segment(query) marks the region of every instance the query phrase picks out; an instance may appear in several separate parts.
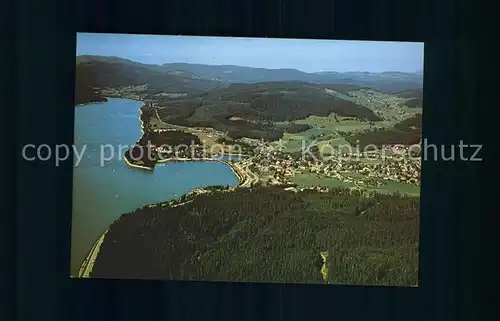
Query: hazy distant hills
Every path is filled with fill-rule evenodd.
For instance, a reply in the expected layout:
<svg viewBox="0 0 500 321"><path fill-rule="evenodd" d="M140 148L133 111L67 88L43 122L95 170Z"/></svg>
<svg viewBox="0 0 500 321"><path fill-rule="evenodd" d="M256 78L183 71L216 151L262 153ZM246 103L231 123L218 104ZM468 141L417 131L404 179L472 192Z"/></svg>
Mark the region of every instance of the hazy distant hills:
<svg viewBox="0 0 500 321"><path fill-rule="evenodd" d="M186 92L197 92L204 91L219 87L220 83L208 80L200 79L189 73L172 73L166 72L160 66L143 64L116 57L86 56L78 56L76 62L76 67L77 77L87 78L88 82L97 87L113 87L148 84L149 89L160 89L167 92L177 92L181 91Z"/></svg>
<svg viewBox="0 0 500 321"><path fill-rule="evenodd" d="M370 87L383 92L394 93L409 89L422 87L423 79L422 74L416 73L388 72L379 73L359 72L326 72L308 73L293 69L270 69L225 65L210 65L179 63L169 63L161 65L148 65L117 57L90 56L85 55L76 57L77 76L94 77L88 80L96 87L111 87L127 85L137 85L147 83L150 87L173 92L178 91L191 92L204 91L234 83L248 83L290 81L297 81L321 84L347 84ZM94 72L99 72L99 77L95 77Z"/></svg>
<svg viewBox="0 0 500 321"><path fill-rule="evenodd" d="M193 75L189 73L171 73L164 70L158 65L148 65L117 57L87 56L77 56L76 61L76 87L75 100L77 105L89 102L93 102L105 100L94 88L116 88L126 86L130 86L147 84L149 92L170 92L174 93L181 92L191 94L198 94L224 85L219 82L197 78Z"/></svg>
<svg viewBox="0 0 500 321"><path fill-rule="evenodd" d="M204 79L212 80L227 83L250 83L294 80L299 81L312 81L315 79L311 75L295 69L268 69L226 65L210 65L179 63L169 63L161 65L163 69L169 71L181 71L193 73Z"/></svg>
<svg viewBox="0 0 500 321"><path fill-rule="evenodd" d="M195 74L204 79L219 81L225 83L252 83L265 82L288 81L300 81L321 84L348 84L371 87L380 91L389 93L393 93L408 89L422 87L423 79L422 74L416 73L388 72L379 73L359 72L326 72L308 73L293 69L268 69L226 65L219 65L217 66L196 64L178 63L162 64L162 68L169 71L181 71Z"/></svg>

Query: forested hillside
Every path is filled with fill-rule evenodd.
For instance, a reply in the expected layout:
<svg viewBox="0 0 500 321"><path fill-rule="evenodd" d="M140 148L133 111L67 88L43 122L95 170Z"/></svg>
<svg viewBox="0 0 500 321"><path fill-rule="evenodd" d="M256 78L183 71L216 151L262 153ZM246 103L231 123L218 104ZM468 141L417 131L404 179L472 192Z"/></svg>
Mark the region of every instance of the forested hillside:
<svg viewBox="0 0 500 321"><path fill-rule="evenodd" d="M218 88L222 85L218 82L194 78L190 75L176 74L172 74L161 70L158 66L142 64L121 58L111 57L89 56L78 56L76 66L76 101L83 103L87 100L92 99L87 93L86 88L119 88L125 86L133 86L146 85L143 94L147 96L152 96L158 93L175 93L198 94L211 89Z"/></svg>
<svg viewBox="0 0 500 321"><path fill-rule="evenodd" d="M211 127L227 132L232 138L246 137L273 140L279 139L286 132L292 133L307 130L309 126L289 123L292 121L305 118L310 115L326 116L332 113L339 115L373 121L378 121L382 119L373 113L370 109L352 102L338 98L327 93L325 86L300 82L272 82L268 83L248 84L233 84L225 88L210 91L196 98L192 98L169 100L157 100L160 107L158 114L163 121L185 126ZM327 86L340 90L348 90L354 87L341 85L337 86L333 85Z"/></svg>
<svg viewBox="0 0 500 321"><path fill-rule="evenodd" d="M354 146L359 144L360 148L363 148L368 145L372 144L380 147L384 145L407 145L418 144L422 138L421 126L422 122L422 114L416 114L416 115L400 122L389 128L383 128L361 132L351 136L346 137L346 140Z"/></svg>
<svg viewBox="0 0 500 321"><path fill-rule="evenodd" d="M220 81L227 84L240 83L276 82L287 81L298 81L319 84L340 84L362 86L366 86L387 93L394 93L413 88L421 87L423 82L423 75L419 73L391 72L374 73L366 72L336 72L332 71L307 73L296 69L270 69L228 65L209 65L178 63L167 63L161 66L166 70L170 71L187 72L195 74L200 78Z"/></svg>
<svg viewBox="0 0 500 321"><path fill-rule="evenodd" d="M82 68L77 65L75 73L75 105L79 105L94 102L104 102L108 100L101 94L99 89L95 87L94 83L94 79L98 77L95 70L86 68Z"/></svg>
<svg viewBox="0 0 500 321"><path fill-rule="evenodd" d="M325 193L306 191L296 193L273 187L255 187L250 189L240 188L233 192L216 191L211 194L198 195L192 201L178 207L162 204L145 207L123 216L111 226L103 244L92 273L93 277L166 279L183 280L223 280L276 282L323 283L320 252L329 252L327 262L327 283L395 285L417 285L419 218L419 199L396 195L374 195L368 198L361 192L338 189Z"/></svg>

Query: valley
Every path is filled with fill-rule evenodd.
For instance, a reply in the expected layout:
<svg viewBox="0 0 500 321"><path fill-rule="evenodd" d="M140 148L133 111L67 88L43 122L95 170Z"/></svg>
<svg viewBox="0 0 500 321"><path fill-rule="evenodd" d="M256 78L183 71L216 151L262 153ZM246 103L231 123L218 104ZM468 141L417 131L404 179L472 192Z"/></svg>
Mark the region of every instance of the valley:
<svg viewBox="0 0 500 321"><path fill-rule="evenodd" d="M102 244L102 254L94 254L95 268L85 274L100 277L194 279L291 282L379 284L415 284L418 252L418 219L421 163L420 154L422 111L422 90L421 75L406 73L307 73L290 69L264 69L234 66L214 66L191 64L146 65L115 57L78 56L77 63L76 105L101 102L109 98L127 98L143 102L139 115L142 135L124 157L128 165L152 171L168 161L218 160L231 167L238 179L238 185L197 188L175 200L149 205L124 214L111 225ZM263 262L269 270L258 276L250 270ZM148 262L147 266L128 263L127 255L133 256L136 262ZM407 269L399 276L391 266ZM136 157L144 147L149 152ZM354 265L360 267L355 272L348 267ZM239 159L222 158L236 154ZM134 246L141 250L126 251ZM328 241L329 237L339 242Z"/></svg>
<svg viewBox="0 0 500 321"><path fill-rule="evenodd" d="M77 64L83 70L97 70L95 66L84 68L86 64L97 63L101 69L108 70L108 84L100 77L94 88L104 97L119 97L145 101L141 114L143 136L137 144L146 147L149 140L153 145L153 153L157 157L160 150L168 160L172 158L173 151L167 152L157 147L166 144L173 146L188 144L185 148L174 151L177 158L214 157L223 154L243 154L249 156L241 164L254 170L253 183L280 185L298 184L302 181L295 176L315 175L318 188L323 186L322 180L335 179L353 188L375 190L391 182L419 185L420 159L401 158L397 155L411 154L407 146L420 143L421 107L407 106L406 102L421 98L422 90L411 88L395 93L380 92L365 85L341 84L320 84L297 81L275 81L252 83L225 83L220 80L214 81L205 76L197 76L193 66L174 73L170 67L144 65L120 59L87 57L82 57ZM133 74L141 75L142 82L121 77L120 65L127 70L133 67L137 69ZM415 119L414 129L397 129L398 123ZM371 144L382 147L375 152L364 153L360 150ZM139 160L135 164L152 168L157 161ZM354 179L350 173L360 174ZM216 66L205 67L214 71ZM270 74L278 75L276 70ZM303 157L311 155L314 159ZM178 139L171 139L174 134ZM404 145L395 148L396 144Z"/></svg>

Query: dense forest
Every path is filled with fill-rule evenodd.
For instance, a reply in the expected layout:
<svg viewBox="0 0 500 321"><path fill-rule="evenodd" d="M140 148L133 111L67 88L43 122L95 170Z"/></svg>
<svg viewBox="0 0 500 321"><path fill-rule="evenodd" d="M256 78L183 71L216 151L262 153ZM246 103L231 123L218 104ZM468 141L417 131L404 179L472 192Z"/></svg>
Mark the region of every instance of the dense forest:
<svg viewBox="0 0 500 321"><path fill-rule="evenodd" d="M167 150L178 153L189 148L186 146L201 145L199 137L193 134L180 131L168 131L158 132L146 131L133 147L124 154L129 163L143 166L153 168L157 162L160 156L152 146L163 146L167 148Z"/></svg>
<svg viewBox="0 0 500 321"><path fill-rule="evenodd" d="M373 130L369 130L345 137L347 141L354 146L358 144L361 149L368 145L372 144L377 146L388 145L398 145L396 144L407 145L417 144L420 142L422 135L421 131L422 115L417 113L416 115L400 122L389 128L381 128Z"/></svg>
<svg viewBox="0 0 500 321"><path fill-rule="evenodd" d="M92 79L96 79L96 74L94 74L94 70L90 70L85 68L82 68L77 65L76 69L75 88L75 105L79 105L91 103L96 102L106 102L107 100L101 93L99 90L92 85Z"/></svg>
<svg viewBox="0 0 500 321"><path fill-rule="evenodd" d="M173 148L182 145L188 146L201 144L199 137L195 135L181 131L174 130L168 131L152 131L149 123L151 118L154 117L155 110L156 109L149 104L145 104L141 109L140 118L142 122L143 135L139 139L134 146L133 146L126 152L124 156L129 163L146 167L153 169L157 162L160 156L152 146L163 146ZM177 148L175 151L181 152L181 148Z"/></svg>
<svg viewBox="0 0 500 321"><path fill-rule="evenodd" d="M305 118L310 115L326 116L333 112L340 116L361 118L373 121L382 120L368 108L353 102L341 99L327 93L324 85L320 85L297 82L271 82L269 83L247 84L233 84L226 88L211 91L198 100L192 99L181 99L165 104L166 109L159 115L168 119L170 106L190 108L193 113L189 116L195 120L205 120L215 116L222 116L226 118L236 116L252 121L261 121L274 122L291 121Z"/></svg>
<svg viewBox="0 0 500 321"><path fill-rule="evenodd" d="M320 252L329 252L326 264L328 271L326 283L361 284L414 285L418 282L419 199L398 195L386 195L374 194L369 197L360 192L343 189L335 189L325 193L313 191L290 192L274 187L253 187L249 189L239 188L232 192L220 191L195 196L192 201L180 206L173 207L167 203L144 207L125 215L111 225L94 266L92 277L117 278L136 278L186 280L218 280L315 283L323 283Z"/></svg>
<svg viewBox="0 0 500 321"><path fill-rule="evenodd" d="M401 121L393 126L396 129L401 131L410 132L414 132L420 134L421 132L422 118L422 114L416 114L414 116Z"/></svg>
<svg viewBox="0 0 500 321"><path fill-rule="evenodd" d="M297 124L291 123L278 125L268 122L253 122L242 119L238 119L234 120L227 116L216 116L205 120L194 120L181 117L172 118L165 120L171 124L190 127L207 127L214 128L218 130L226 132L228 136L235 140L243 137L255 139L262 139L266 141L272 141L277 140L283 136L285 132L292 133L296 133L308 130L311 126L304 124ZM159 113L161 113L161 108Z"/></svg>

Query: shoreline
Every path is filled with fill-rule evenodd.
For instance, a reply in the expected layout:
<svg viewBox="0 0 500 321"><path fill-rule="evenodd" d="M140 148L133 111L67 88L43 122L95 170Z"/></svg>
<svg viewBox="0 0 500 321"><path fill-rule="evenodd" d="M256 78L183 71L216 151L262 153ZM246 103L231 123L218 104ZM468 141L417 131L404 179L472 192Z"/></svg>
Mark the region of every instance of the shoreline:
<svg viewBox="0 0 500 321"><path fill-rule="evenodd" d="M88 105L99 104L103 104L109 102L108 98L106 96L106 101L97 101L93 102L93 101L85 103L77 104L76 103L75 108L78 107L82 107Z"/></svg>
<svg viewBox="0 0 500 321"><path fill-rule="evenodd" d="M158 164L166 163L171 162L187 162L206 161L210 161L222 163L229 167L237 178L238 182L237 186L241 186L244 181L244 175L243 175L239 172L239 168L233 164L227 161L211 158L199 158L195 159L187 158L169 158L165 159L158 160Z"/></svg>
<svg viewBox="0 0 500 321"><path fill-rule="evenodd" d="M91 248L88 254L82 263L78 272L78 277L81 278L90 278L93 268L101 247L104 241L106 235L109 231L109 227L108 227L103 234L102 233Z"/></svg>
<svg viewBox="0 0 500 321"><path fill-rule="evenodd" d="M83 261L81 265L77 276L80 278L89 278L92 272L93 267L96 259L99 253L101 245L103 244L106 235L109 231L109 226L104 233L96 240L94 244L91 248L88 254ZM225 161L221 160L207 158L201 161L213 161L222 163L228 166L232 171L238 180L238 184L232 188L236 188L244 185L247 180L246 178L246 174L240 172L239 167L233 165ZM181 161L180 162L200 161L196 159L165 159L161 163ZM194 194L197 190L201 190L205 187L198 187L193 189L192 189L178 197L179 200L182 196ZM130 164L125 156L124 158L127 164L132 167L137 167L143 169L151 169L137 165ZM177 204L173 206L178 206L183 204Z"/></svg>
<svg viewBox="0 0 500 321"><path fill-rule="evenodd" d="M142 120L142 107L146 105L145 104L142 100L135 100L140 102L143 104L138 108L139 112L139 117L141 136L139 139L141 139L144 134L144 123ZM123 157L126 164L131 167L141 169L152 171L154 170L154 168L133 164L128 160L126 154Z"/></svg>
<svg viewBox="0 0 500 321"><path fill-rule="evenodd" d="M142 101L141 100L142 105L139 108L139 119L140 123L141 139L144 134L144 123L142 119L142 107L146 104Z"/></svg>
<svg viewBox="0 0 500 321"><path fill-rule="evenodd" d="M170 158L157 160L157 164L166 163L170 161L174 162L187 161L214 161L223 163L229 167L230 167L234 174L238 178L239 182L238 186L242 185L245 176L238 172L239 169L229 163L229 162L212 158L208 158L204 157L199 159L179 158ZM139 107L139 121L140 123L141 139L144 134L144 123L142 119L142 107L144 107L146 103L141 100L135 100L143 104ZM126 156L123 157L127 165L131 167L152 171L155 169L150 167L133 164L128 160ZM244 155L231 153L225 153L221 155L234 156L240 156L248 157L248 155ZM104 97L107 99L112 97ZM124 99L130 99L129 97ZM162 120L158 118L160 122ZM159 115L156 113L157 117ZM134 100L136 99L132 99L130 100Z"/></svg>
<svg viewBox="0 0 500 321"><path fill-rule="evenodd" d="M77 276L83 278L89 278L92 272L92 270L101 247L109 230L109 226L102 235L97 239L80 266ZM248 175L238 166L227 161L219 159L209 158L194 159L186 158L169 158L165 159L157 160L157 164L172 162L182 162L205 161L210 161L223 163L230 168L237 179L238 183L234 188L244 185L247 180ZM129 161L125 154L124 160L127 165L131 167L146 170L153 171L154 168L133 164ZM143 104L139 108L139 116L141 136L144 135L144 123L142 120L142 107L146 104L142 101L138 100ZM196 192L196 190L203 189L202 187L198 187L187 192L181 195L179 198L185 195L188 195ZM222 154L224 155L243 156L238 154ZM105 103L107 102L100 102Z"/></svg>
<svg viewBox="0 0 500 321"><path fill-rule="evenodd" d="M182 158L169 158L157 160L157 164L160 164L170 162L174 162L205 161L214 161L223 163L229 167L233 172L237 178L239 182L237 186L241 186L244 181L244 177L239 173L237 168L226 161L212 158L202 158L198 159ZM140 124L141 138L144 134L144 123L142 119L142 107L146 104L141 100L136 100L141 102L143 104L139 108L139 118ZM123 157L128 166L141 169L152 171L154 170L154 167L152 168L144 166L133 164L128 160L126 156ZM247 155L234 154L228 153L229 154L224 153L223 155L234 156L249 156Z"/></svg>
<svg viewBox="0 0 500 321"><path fill-rule="evenodd" d="M135 168L142 169L150 171L154 171L152 170L154 169L146 166L144 166L133 164L128 160L126 155L123 156L125 157L123 157L126 164L131 167Z"/></svg>
<svg viewBox="0 0 500 321"><path fill-rule="evenodd" d="M109 231L109 226L97 239L91 248L89 252L81 264L78 273L75 277L84 278L89 278L91 273L102 244L103 244L106 235ZM105 97L106 101L94 102L87 102L89 103L75 105L75 108L93 104L103 104L109 102L109 98L122 98L120 97ZM144 134L143 129L143 123L141 118L142 114L142 107L146 104L141 100L135 100L143 103L139 108L140 117L139 118L140 122L141 136ZM133 164L129 162L126 156L124 156L124 160L128 166L142 169L153 170L147 167ZM127 99L134 100L136 99L125 98L121 99Z"/></svg>
<svg viewBox="0 0 500 321"><path fill-rule="evenodd" d="M93 104L103 104L109 102L109 99L112 98L126 99L133 100L140 102L142 105L138 108L139 112L140 129L141 133L141 138L144 134L144 123L142 120L142 107L146 105L144 101L135 99L118 97L111 97L105 96L106 101L94 102L90 102L82 104L75 105L75 107L78 107ZM133 164L127 159L126 155L123 156L124 160L128 166L136 168L143 169L151 171L154 169L149 167Z"/></svg>
<svg viewBox="0 0 500 321"><path fill-rule="evenodd" d="M243 170L227 161L211 158L192 159L188 158L169 158L165 159L161 159L157 161L157 164L161 164L171 162L180 162L203 161L213 161L222 163L229 167L238 180L238 184L235 186L243 186L246 181L248 176ZM144 123L142 119L142 113L143 115L142 107L144 107L146 103L144 101L135 99L118 97L105 97L109 102L108 98L118 98L135 100L143 104L139 107L139 121L140 123L141 139L144 134ZM150 167L133 164L129 161L125 154L124 160L128 166L135 168L151 171L155 169ZM225 153L222 155L235 156L241 156L248 157L248 155L244 155L229 153ZM158 118L160 121L162 120Z"/></svg>

